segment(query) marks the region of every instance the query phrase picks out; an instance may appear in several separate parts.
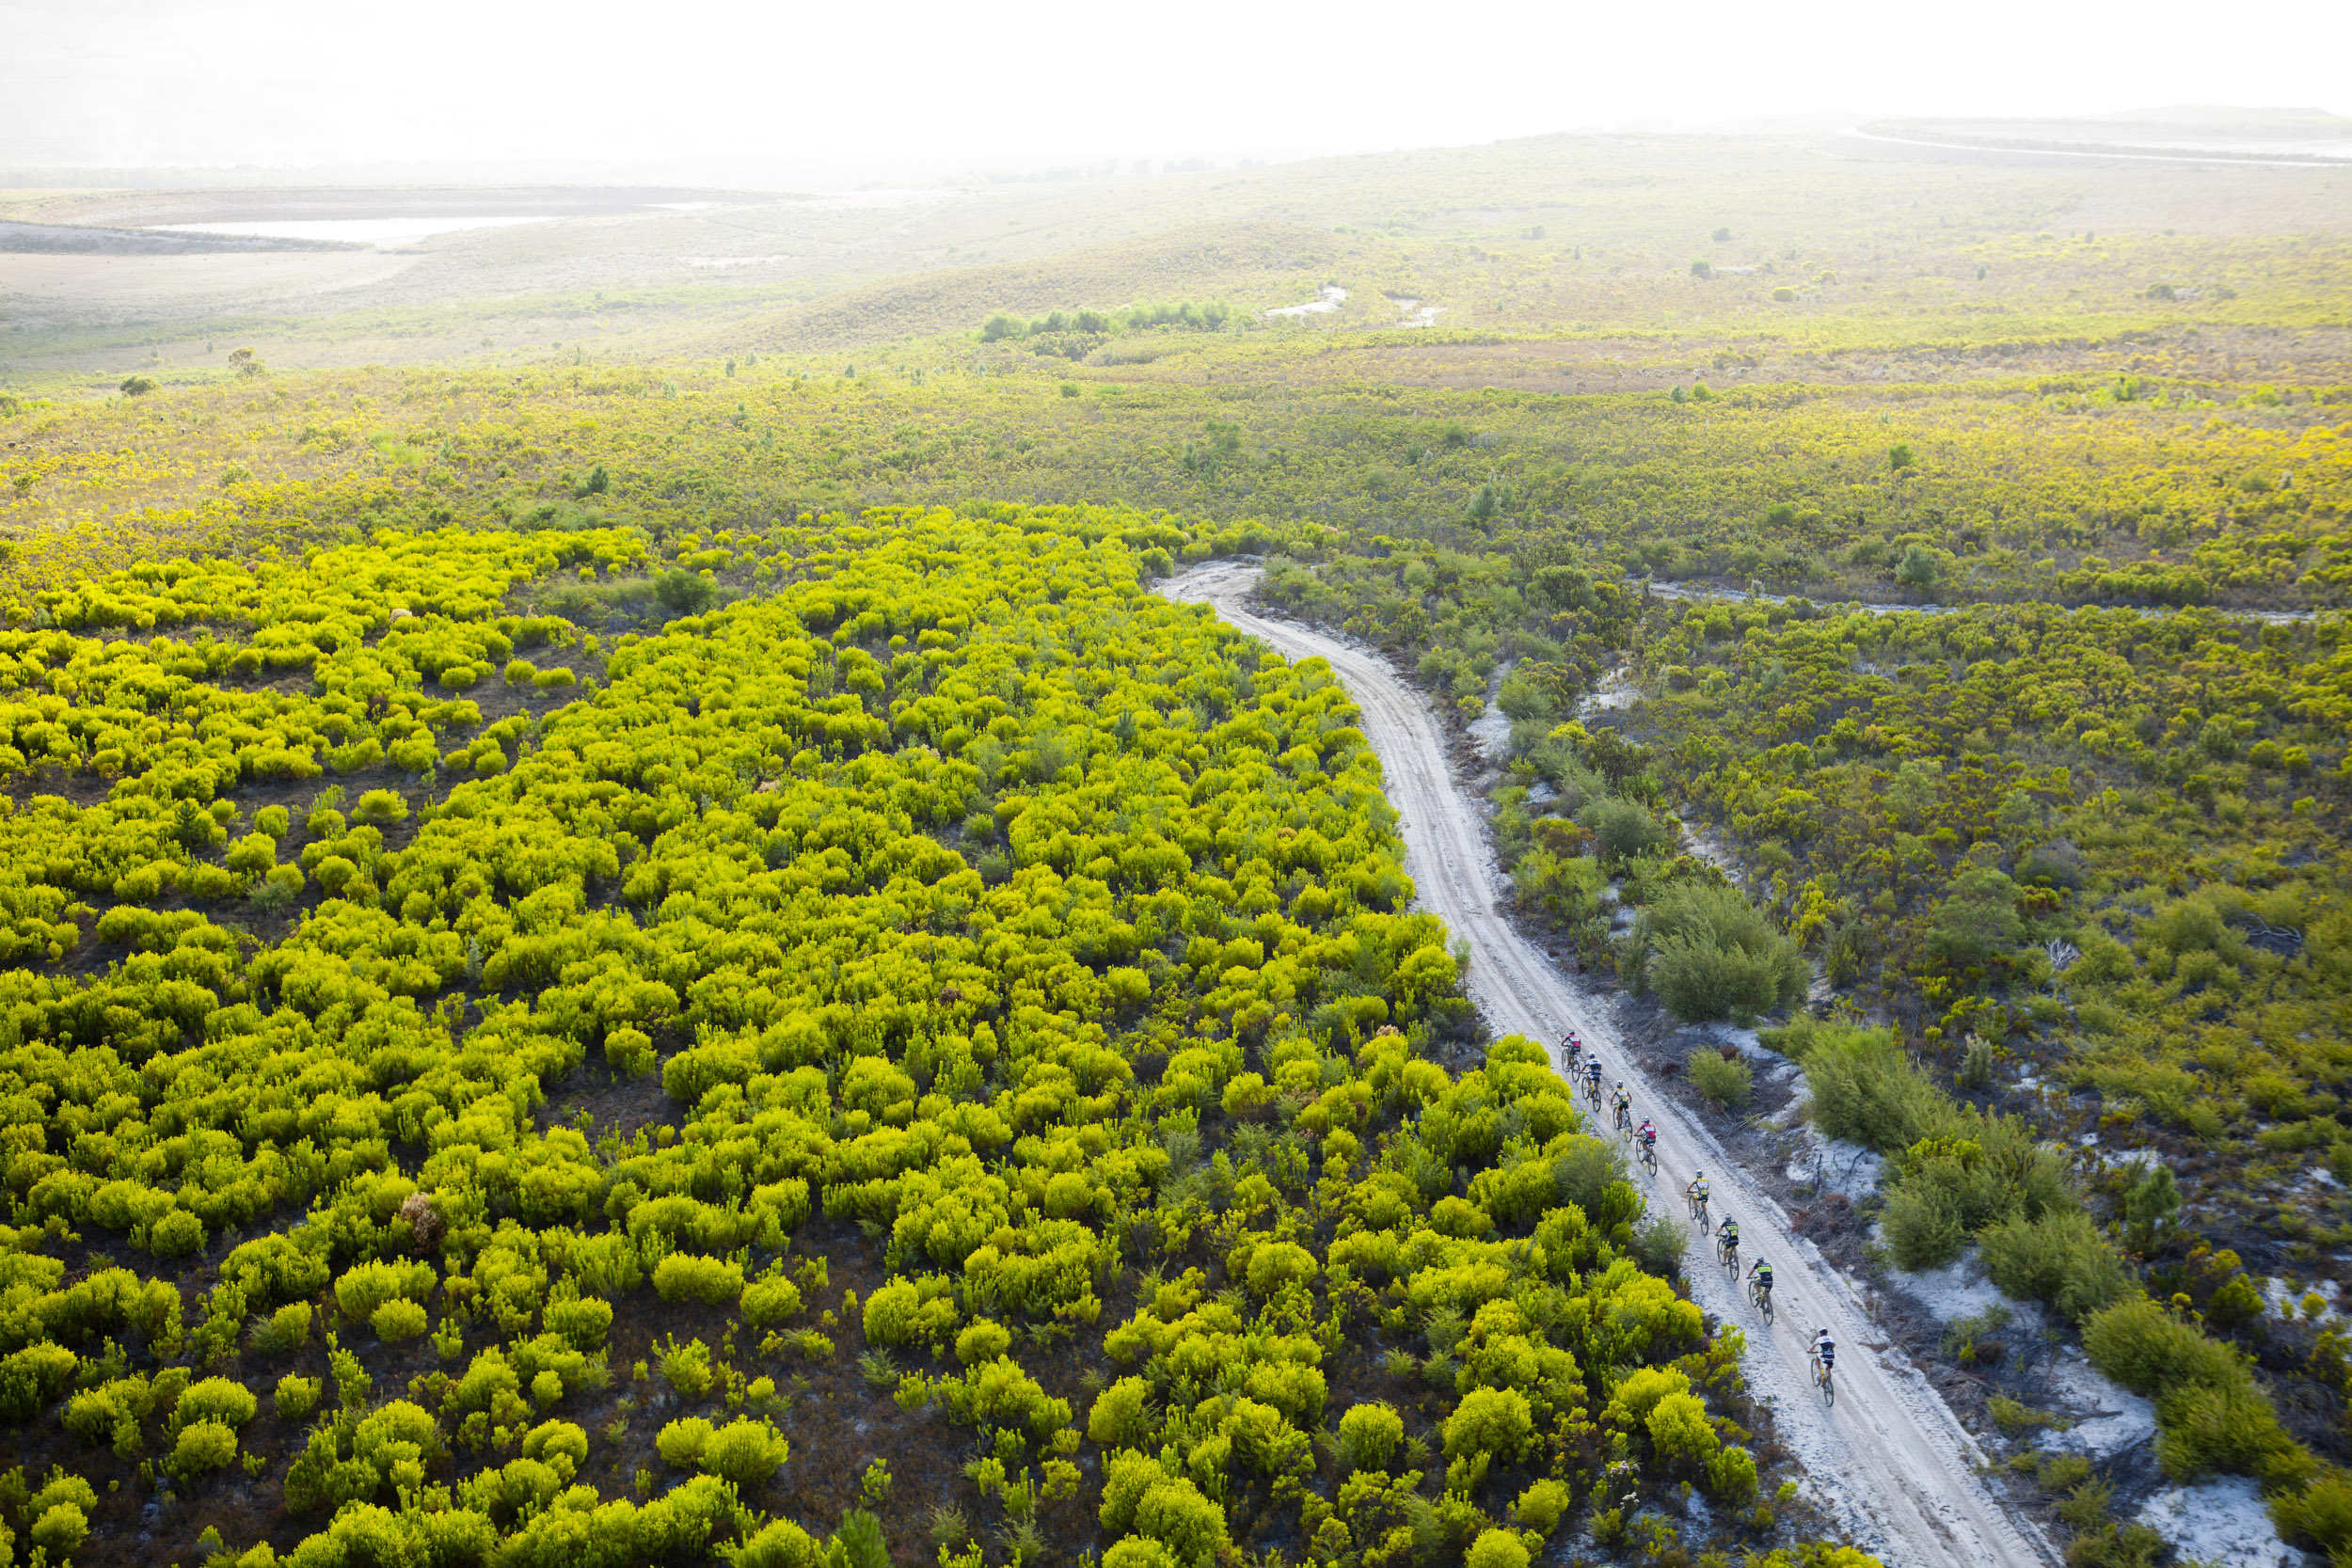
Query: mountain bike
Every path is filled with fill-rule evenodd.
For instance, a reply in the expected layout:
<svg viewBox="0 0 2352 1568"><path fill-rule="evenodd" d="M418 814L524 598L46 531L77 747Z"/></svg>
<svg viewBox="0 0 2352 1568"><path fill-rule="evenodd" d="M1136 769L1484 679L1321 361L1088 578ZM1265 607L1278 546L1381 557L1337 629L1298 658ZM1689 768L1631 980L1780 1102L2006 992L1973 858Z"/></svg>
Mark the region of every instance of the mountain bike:
<svg viewBox="0 0 2352 1568"><path fill-rule="evenodd" d="M1735 1239L1719 1239L1717 1244L1718 1260L1736 1283L1739 1269L1738 1260L1739 1242Z"/></svg>
<svg viewBox="0 0 2352 1568"><path fill-rule="evenodd" d="M1834 1364L1823 1361L1816 1354L1813 1357L1813 1381L1820 1389L1825 1403L1834 1403L1835 1398L1834 1376Z"/></svg>
<svg viewBox="0 0 2352 1568"><path fill-rule="evenodd" d="M1702 1227L1706 1225L1709 1199L1707 1195L1687 1195L1692 1217L1694 1224Z"/></svg>
<svg viewBox="0 0 2352 1568"><path fill-rule="evenodd" d="M1602 1104L1602 1089L1597 1081L1588 1081L1586 1097L1597 1114L1600 1109Z"/></svg>
<svg viewBox="0 0 2352 1568"><path fill-rule="evenodd" d="M1629 1139L1633 1129L1629 1105L1617 1105L1613 1109L1615 1130L1623 1136Z"/></svg>
<svg viewBox="0 0 2352 1568"><path fill-rule="evenodd" d="M1655 1180L1658 1171L1658 1158L1655 1143L1645 1141L1638 1144L1638 1157L1647 1176Z"/></svg>
<svg viewBox="0 0 2352 1568"><path fill-rule="evenodd" d="M1771 1286L1760 1276L1754 1276L1749 1281L1748 1293L1750 1301L1769 1326L1773 1319L1772 1291Z"/></svg>

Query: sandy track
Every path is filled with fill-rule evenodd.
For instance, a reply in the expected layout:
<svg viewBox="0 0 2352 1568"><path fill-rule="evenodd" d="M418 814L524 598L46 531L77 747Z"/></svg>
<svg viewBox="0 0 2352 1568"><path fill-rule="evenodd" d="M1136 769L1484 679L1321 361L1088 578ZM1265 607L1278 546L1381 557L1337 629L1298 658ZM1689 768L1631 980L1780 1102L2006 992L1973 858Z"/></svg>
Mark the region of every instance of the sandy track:
<svg viewBox="0 0 2352 1568"><path fill-rule="evenodd" d="M1606 1012L1515 930L1496 907L1500 888L1479 808L1453 784L1442 732L1428 705L1377 657L1317 632L1254 614L1245 605L1259 574L1250 566L1221 562L1178 576L1163 591L1177 602L1202 604L1290 658L1325 657L1353 695L1404 823L1406 861L1421 901L1470 946L1469 990L1495 1032L1525 1034L1555 1051L1570 1028L1601 1055L1610 1080L1624 1079L1659 1129L1660 1175L1652 1205L1669 1215L1686 1212L1679 1190L1696 1168L1708 1172L1716 1197L1711 1218L1730 1213L1742 1224L1742 1268L1759 1250L1776 1265L1778 1313L1768 1327L1714 1259L1711 1241L1692 1230L1684 1264L1694 1301L1747 1336L1744 1368L1751 1387L1774 1407L1781 1434L1804 1464L1815 1495L1862 1544L1894 1568L2042 1567L2058 1560L2032 1526L2015 1521L1977 1477L1983 1454L1918 1371L1897 1354L1872 1353L1881 1343L1850 1287L1812 1244L1794 1236L1786 1213L1733 1167L1713 1137L1644 1080L1616 1041ZM1839 1342L1836 1400L1826 1406L1806 1377L1809 1330L1824 1323Z"/></svg>

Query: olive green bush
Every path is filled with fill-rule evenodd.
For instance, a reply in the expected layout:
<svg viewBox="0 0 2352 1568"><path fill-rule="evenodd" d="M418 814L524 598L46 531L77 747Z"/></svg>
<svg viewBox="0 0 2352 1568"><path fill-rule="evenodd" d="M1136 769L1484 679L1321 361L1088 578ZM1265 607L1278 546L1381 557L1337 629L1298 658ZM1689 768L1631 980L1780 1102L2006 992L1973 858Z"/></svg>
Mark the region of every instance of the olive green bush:
<svg viewBox="0 0 2352 1568"><path fill-rule="evenodd" d="M1735 1110L1745 1104L1753 1090L1753 1075L1745 1061L1736 1056L1727 1057L1714 1051L1703 1049L1692 1053L1687 1063L1692 1083L1710 1103L1722 1110Z"/></svg>
<svg viewBox="0 0 2352 1568"><path fill-rule="evenodd" d="M1638 989L1654 990L1668 1010L1686 1022L1734 1019L1744 1023L1760 1015L1790 1006L1802 998L1811 974L1800 950L1736 890L1720 884L1689 881L1674 884L1642 911L1629 940L1631 954L1621 965Z"/></svg>
<svg viewBox="0 0 2352 1568"><path fill-rule="evenodd" d="M1801 1050L1814 1121L1827 1135L1887 1153L1907 1149L1944 1122L1946 1101L1940 1090L1910 1062L1889 1031L1830 1027L1809 1032Z"/></svg>
<svg viewBox="0 0 2352 1568"><path fill-rule="evenodd" d="M1979 1237L1987 1272L2003 1291L2014 1297L2039 1301L2079 1322L2130 1295L2137 1288L2123 1261L2089 1216L2077 1209L2049 1210L2031 1219L2020 1214L1988 1227Z"/></svg>

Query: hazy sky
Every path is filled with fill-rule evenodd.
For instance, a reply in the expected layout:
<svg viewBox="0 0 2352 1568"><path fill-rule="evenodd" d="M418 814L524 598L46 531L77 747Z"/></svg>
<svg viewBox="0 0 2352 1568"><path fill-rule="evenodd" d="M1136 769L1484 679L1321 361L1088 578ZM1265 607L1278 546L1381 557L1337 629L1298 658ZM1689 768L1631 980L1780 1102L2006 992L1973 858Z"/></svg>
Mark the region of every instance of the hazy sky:
<svg viewBox="0 0 2352 1568"><path fill-rule="evenodd" d="M484 159L636 164L710 154L842 165L907 157L981 161L992 155L1359 150L1464 142L1627 123L1702 125L1765 115L2097 113L2164 103L2286 104L2352 112L2352 2L2274 0L2245 28L2209 8L2170 21L2162 0L1970 0L1966 5L1690 0L1422 6L1399 12L1215 0L1155 7L1041 0L999 4L915 0L518 4L504 0L0 0L0 164L308 164Z"/></svg>

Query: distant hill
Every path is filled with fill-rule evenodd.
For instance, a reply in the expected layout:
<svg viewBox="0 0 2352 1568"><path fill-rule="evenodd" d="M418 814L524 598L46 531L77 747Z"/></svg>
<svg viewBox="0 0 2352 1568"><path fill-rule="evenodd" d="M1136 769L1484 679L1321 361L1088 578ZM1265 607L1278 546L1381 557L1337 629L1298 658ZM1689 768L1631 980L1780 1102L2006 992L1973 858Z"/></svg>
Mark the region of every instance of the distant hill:
<svg viewBox="0 0 2352 1568"><path fill-rule="evenodd" d="M2219 162L2250 161L2308 164L2352 163L2352 119L2316 109L2185 105L2135 110L2078 119L1889 119L1864 124L1851 135L1853 142L1940 149L1950 152L2034 157L2143 159L2168 158Z"/></svg>

